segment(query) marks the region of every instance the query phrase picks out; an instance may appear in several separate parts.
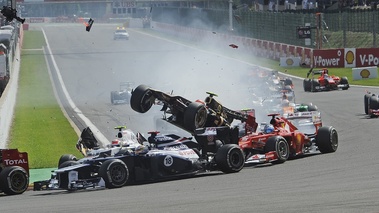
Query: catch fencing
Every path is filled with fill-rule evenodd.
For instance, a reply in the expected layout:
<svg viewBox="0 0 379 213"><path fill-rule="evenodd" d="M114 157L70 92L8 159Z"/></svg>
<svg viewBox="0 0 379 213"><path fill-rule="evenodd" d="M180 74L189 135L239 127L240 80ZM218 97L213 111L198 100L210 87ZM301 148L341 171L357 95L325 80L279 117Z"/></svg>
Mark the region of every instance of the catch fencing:
<svg viewBox="0 0 379 213"><path fill-rule="evenodd" d="M379 15L379 10L375 9L353 9L338 11L324 11L320 13L321 18L320 22L317 22L316 11L308 10L297 10L273 12L269 11L234 10L231 17L228 10L222 10L191 8L162 8L153 8L152 14L153 20L156 21L188 27L199 28L204 30L217 31L221 33L227 33L239 36L271 41L310 48L316 48L320 45L321 49L342 48L373 48L378 47L379 43L378 27ZM311 42L306 45L305 39L298 39L296 28L300 26L304 26L308 24L313 28L311 34ZM323 39L317 39L316 32L318 30Z"/></svg>

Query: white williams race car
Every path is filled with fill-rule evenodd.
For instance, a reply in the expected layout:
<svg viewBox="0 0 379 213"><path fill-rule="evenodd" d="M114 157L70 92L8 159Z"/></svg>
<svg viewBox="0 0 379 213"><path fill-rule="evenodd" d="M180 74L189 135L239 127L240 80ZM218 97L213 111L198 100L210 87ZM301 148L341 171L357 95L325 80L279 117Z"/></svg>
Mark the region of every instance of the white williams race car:
<svg viewBox="0 0 379 213"><path fill-rule="evenodd" d="M111 94L111 102L113 105L120 104L129 104L131 96L132 88L134 84L133 82L121 82L120 85L120 90L118 91L112 91Z"/></svg>

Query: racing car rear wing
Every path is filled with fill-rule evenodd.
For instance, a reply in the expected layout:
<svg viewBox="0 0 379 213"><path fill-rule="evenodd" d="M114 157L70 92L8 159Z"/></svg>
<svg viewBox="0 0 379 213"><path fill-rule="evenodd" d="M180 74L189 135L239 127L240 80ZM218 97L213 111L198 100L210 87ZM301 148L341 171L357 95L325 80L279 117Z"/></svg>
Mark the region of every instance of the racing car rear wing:
<svg viewBox="0 0 379 213"><path fill-rule="evenodd" d="M303 118L310 118L312 122L321 122L321 113L318 111L310 111L306 112L300 112L290 113L286 113L282 116L289 120Z"/></svg>
<svg viewBox="0 0 379 213"><path fill-rule="evenodd" d="M317 70L312 70L314 69L313 67L308 71L307 76L308 79L309 77L309 76L311 73L313 78L314 75L319 75L325 73L325 72L328 73L328 70L327 69Z"/></svg>
<svg viewBox="0 0 379 213"><path fill-rule="evenodd" d="M0 149L0 167L19 166L25 169L26 172L29 173L28 152L19 152L18 149ZM0 170L1 172L1 168Z"/></svg>

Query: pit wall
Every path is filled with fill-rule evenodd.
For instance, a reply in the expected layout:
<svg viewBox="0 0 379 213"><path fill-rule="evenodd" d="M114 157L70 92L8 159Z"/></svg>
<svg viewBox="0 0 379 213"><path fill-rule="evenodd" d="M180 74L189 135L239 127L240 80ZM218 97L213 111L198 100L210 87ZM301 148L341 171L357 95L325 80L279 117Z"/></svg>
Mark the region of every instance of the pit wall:
<svg viewBox="0 0 379 213"><path fill-rule="evenodd" d="M220 44L226 43L233 46L244 52L253 56L262 57L280 61L280 58L289 58L287 66L291 66L291 60L295 57L300 59L300 65L308 67L312 66L316 67L341 68L365 67L374 66L379 66L379 48L357 48L329 49L319 50L298 46L290 45L269 41L220 33L193 28L185 27L163 23L155 22L151 22L151 28L157 31L180 37L194 41L201 41L205 39L209 39Z"/></svg>

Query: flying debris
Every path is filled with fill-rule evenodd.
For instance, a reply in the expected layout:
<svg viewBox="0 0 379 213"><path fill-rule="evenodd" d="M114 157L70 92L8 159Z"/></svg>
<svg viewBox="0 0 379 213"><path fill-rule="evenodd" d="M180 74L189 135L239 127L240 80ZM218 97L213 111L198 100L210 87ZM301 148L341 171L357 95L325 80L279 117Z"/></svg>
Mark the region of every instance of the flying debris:
<svg viewBox="0 0 379 213"><path fill-rule="evenodd" d="M86 27L86 31L89 32L91 29L92 25L94 22L94 21L91 17L87 23L85 23Z"/></svg>
<svg viewBox="0 0 379 213"><path fill-rule="evenodd" d="M230 44L229 46L235 49L239 48L238 47L238 46L234 44Z"/></svg>

